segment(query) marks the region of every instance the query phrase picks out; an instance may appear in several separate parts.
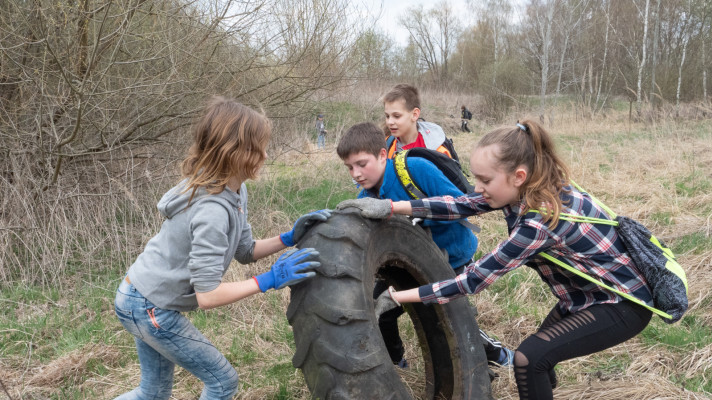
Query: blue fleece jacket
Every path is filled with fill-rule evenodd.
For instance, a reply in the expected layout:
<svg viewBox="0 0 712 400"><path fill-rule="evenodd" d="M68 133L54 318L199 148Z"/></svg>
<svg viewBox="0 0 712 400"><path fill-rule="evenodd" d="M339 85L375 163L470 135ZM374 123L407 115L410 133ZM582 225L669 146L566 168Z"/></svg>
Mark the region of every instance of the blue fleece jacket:
<svg viewBox="0 0 712 400"><path fill-rule="evenodd" d="M438 247L447 251L450 264L453 268L457 268L467 263L473 256L477 248L478 242L476 237L470 229L460 224L458 220L450 221L442 221L424 220L422 224L430 228L433 239ZM464 194L431 162L421 158L414 157L407 160L410 173L417 185L430 197L450 195L456 197ZM375 188L370 190L363 189L359 194L359 198L369 197L385 199L390 199L394 201L407 200L412 200L397 178L392 159L388 159L381 186L376 194Z"/></svg>

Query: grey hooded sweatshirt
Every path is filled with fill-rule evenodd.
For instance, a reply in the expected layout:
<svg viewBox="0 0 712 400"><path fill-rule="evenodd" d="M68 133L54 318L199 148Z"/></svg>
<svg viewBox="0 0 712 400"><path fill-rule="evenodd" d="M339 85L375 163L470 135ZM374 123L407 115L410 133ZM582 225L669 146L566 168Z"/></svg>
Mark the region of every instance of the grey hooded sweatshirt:
<svg viewBox="0 0 712 400"><path fill-rule="evenodd" d="M221 193L213 195L200 188L189 203L191 191L183 193L186 184L185 180L164 194L158 204L158 209L166 218L158 234L151 239L128 271L128 278L141 294L159 308L181 311L188 311L198 308L195 292L210 292L219 285L233 258L244 264L253 262L254 242L250 225L247 221L247 192L244 183L237 194L227 187Z"/></svg>
<svg viewBox="0 0 712 400"><path fill-rule="evenodd" d="M438 125L434 123L423 121L417 121L417 131L422 135L426 148L436 150L445 142L446 136L442 128ZM396 142L396 151L402 151L403 146L399 139Z"/></svg>

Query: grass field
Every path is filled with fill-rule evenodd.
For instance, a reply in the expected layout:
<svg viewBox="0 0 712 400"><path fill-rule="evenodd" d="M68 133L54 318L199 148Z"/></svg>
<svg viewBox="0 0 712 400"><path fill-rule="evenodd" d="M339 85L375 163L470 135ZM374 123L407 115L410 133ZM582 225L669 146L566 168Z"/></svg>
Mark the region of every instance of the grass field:
<svg viewBox="0 0 712 400"><path fill-rule="evenodd" d="M619 213L640 220L675 251L688 276L690 308L683 320L671 326L656 317L641 335L610 350L559 364L557 371L560 383L554 397L562 399L712 399L712 297L709 289L712 283L712 121L660 121L654 124L630 123L625 112L613 112L593 120L576 118L576 114L562 108L555 123L546 125L555 137L560 154L568 162L575 180ZM104 241L57 244L55 250L63 254L60 285L31 285L19 278L3 283L0 301L0 378L6 390L0 390L0 399L110 399L134 387L139 382L139 369L132 337L122 328L113 313L113 294L126 269L161 222L154 208L159 195L176 181L176 173L164 173L140 193L126 183L123 198L85 211L106 220ZM295 350L292 333L284 315L289 299L289 289L257 296L223 308L188 313L191 320L218 346L240 373L240 399L306 399L310 396L300 372L290 363ZM305 140L274 156L265 166L259 181L249 183L251 220L256 238L273 236L288 228L296 217L306 211L335 206L339 201L355 196L356 191L333 149L338 130L381 113L371 104L337 102L332 109L343 114L336 115L326 151L319 151ZM556 301L533 271L521 267L469 300L478 307L480 327L513 349L536 328ZM474 134L456 134L459 119L449 118L449 111L431 112L428 119L446 126L464 160L477 139L492 126L473 123ZM480 247L485 252L506 236L506 227L497 212L474 219L481 226ZM402 375L417 395L422 384L416 336L407 320L402 323L412 367ZM197 399L203 386L184 370L176 369L174 399ZM492 387L495 399L517 399L512 370L500 369ZM268 268L273 258L246 266L235 264L226 279L241 280ZM452 100L445 94L431 94L425 104L425 109L450 110L463 99ZM525 115L512 115L512 122Z"/></svg>

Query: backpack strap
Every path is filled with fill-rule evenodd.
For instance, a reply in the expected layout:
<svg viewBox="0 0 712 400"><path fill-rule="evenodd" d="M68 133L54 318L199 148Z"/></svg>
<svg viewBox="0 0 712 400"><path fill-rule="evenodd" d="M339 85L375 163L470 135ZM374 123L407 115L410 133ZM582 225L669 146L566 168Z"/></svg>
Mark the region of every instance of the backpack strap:
<svg viewBox="0 0 712 400"><path fill-rule="evenodd" d="M387 158L391 159L394 158L397 148L396 140L395 136L390 136L386 137L386 142Z"/></svg>
<svg viewBox="0 0 712 400"><path fill-rule="evenodd" d="M642 306L656 314L666 319L671 320L673 316L663 311L648 305L641 300L627 293L621 291L595 278L588 274L577 269L545 252L540 252L538 255L560 267L582 278L606 289L634 303ZM582 216L566 213L559 213L560 219L575 223L585 223L609 225L616 227L620 224L616 219L618 215L603 203L572 180L571 183L578 191L587 193L596 204L609 214L612 220L592 217ZM655 244L662 249L666 257L674 257L669 249L661 245L653 235L650 240ZM530 210L528 211L539 213L539 210Z"/></svg>
<svg viewBox="0 0 712 400"><path fill-rule="evenodd" d="M581 192L583 192L587 193L596 204L608 213L609 217L613 220L615 220L617 216L618 215L614 212L607 206L590 193L586 191L574 181L570 180L571 184L578 190Z"/></svg>
<svg viewBox="0 0 712 400"><path fill-rule="evenodd" d="M538 255L555 264L584 279L602 287L634 303L642 306L656 314L657 314L664 318L669 319L674 318L669 314L648 305L641 300L627 293L621 291L567 264L545 252L540 252Z"/></svg>
<svg viewBox="0 0 712 400"><path fill-rule="evenodd" d="M415 183L409 173L406 156L409 151L402 151L395 154L394 163L395 171L399 181L406 190L411 198L416 200L427 197L419 187Z"/></svg>

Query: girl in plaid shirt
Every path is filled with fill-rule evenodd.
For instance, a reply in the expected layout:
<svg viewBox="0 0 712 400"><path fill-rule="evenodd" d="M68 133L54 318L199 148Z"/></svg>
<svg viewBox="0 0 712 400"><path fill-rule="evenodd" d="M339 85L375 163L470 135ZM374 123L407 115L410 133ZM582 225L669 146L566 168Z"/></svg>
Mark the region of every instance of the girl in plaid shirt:
<svg viewBox="0 0 712 400"><path fill-rule="evenodd" d="M557 266L551 265L536 254L545 252L604 282L653 306L649 287L634 264L613 227L608 225L570 222L558 219L561 212L582 216L609 219L587 193L583 193L570 186L568 168L556 154L549 134L534 121L525 121L515 127L499 128L487 134L478 143L469 162L476 181L475 192L457 198L443 197L390 203L386 200L367 199L341 203L338 208L358 207L366 217L383 218L395 213L424 218L450 220L502 209L509 231L509 237L488 254L466 268L464 272L453 279L398 292L390 288L376 302L376 313L404 302L445 303L457 297L477 293L508 272L525 265L534 269L559 300L535 333L524 340L517 349L514 359L514 370L520 399L552 399L556 380L554 368L559 362L604 350L632 338L646 327L652 315L650 311Z"/></svg>

